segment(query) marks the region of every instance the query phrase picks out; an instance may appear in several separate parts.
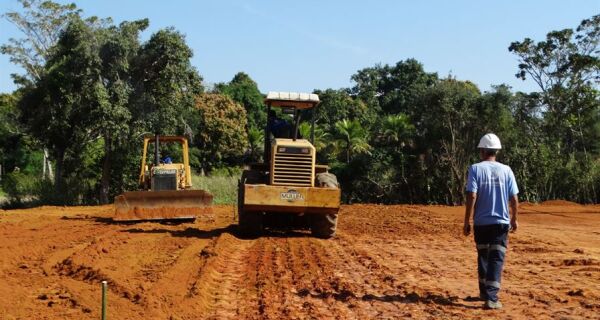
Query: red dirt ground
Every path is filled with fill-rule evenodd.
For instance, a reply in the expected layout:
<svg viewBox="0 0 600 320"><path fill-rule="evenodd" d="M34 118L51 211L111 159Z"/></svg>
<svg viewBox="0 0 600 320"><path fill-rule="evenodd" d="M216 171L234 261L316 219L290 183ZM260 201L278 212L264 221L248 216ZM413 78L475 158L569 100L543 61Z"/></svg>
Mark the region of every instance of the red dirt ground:
<svg viewBox="0 0 600 320"><path fill-rule="evenodd" d="M236 238L233 206L216 207L213 219L200 219L192 224L168 225L155 223L117 224L111 222L112 207L44 207L26 210L0 211L0 319L98 319L100 314L100 281L109 281L109 319L463 319L467 318L528 319L575 319L600 317L600 206L584 206L552 202L541 205L523 205L520 219L520 230L511 236L500 297L506 307L499 311L482 310L480 302L469 301L468 297L477 295L476 252L472 237L467 238L461 235L463 207L354 205L342 207L337 236L330 240L315 239L302 232L270 233L258 239L247 240Z"/></svg>

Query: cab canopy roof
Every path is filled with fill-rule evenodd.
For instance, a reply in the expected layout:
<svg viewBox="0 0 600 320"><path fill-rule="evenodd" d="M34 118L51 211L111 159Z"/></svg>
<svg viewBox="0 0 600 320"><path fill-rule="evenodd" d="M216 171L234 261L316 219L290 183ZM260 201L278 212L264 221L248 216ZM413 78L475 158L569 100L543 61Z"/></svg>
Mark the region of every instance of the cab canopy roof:
<svg viewBox="0 0 600 320"><path fill-rule="evenodd" d="M290 92L269 92L264 102L274 107L290 108L303 109L309 109L314 107L320 102L319 98L317 94L302 93Z"/></svg>

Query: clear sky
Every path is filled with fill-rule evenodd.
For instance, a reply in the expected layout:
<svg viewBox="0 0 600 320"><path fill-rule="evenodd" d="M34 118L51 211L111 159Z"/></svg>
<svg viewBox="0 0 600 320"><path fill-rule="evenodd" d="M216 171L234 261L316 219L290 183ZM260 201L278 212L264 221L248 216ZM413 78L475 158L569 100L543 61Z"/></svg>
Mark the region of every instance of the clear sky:
<svg viewBox="0 0 600 320"><path fill-rule="evenodd" d="M181 0L75 0L76 4L84 10L84 16L112 17L115 22L145 18L150 18L150 28L143 34L143 41L156 29L172 26L186 35L187 42L194 51L193 64L208 83L228 81L239 71L247 72L258 84L261 91L310 91L317 89L348 87L352 85L350 78L357 70L380 63L391 64L409 58L415 58L423 63L427 71L438 72L442 77L451 74L460 80L472 80L483 90L489 90L491 85L505 83L517 90L531 91L536 89L533 83L516 79L517 60L507 49L511 42L528 37L541 41L547 32L566 28L575 28L581 20L600 13L600 0L530 0L484 1L480 0L426 1L356 1L352 0L256 1L231 0L209 1ZM20 69L10 63L7 56L0 55L0 92L10 92L15 88L9 73L21 73ZM9 37L22 37L14 27L4 19L0 22L0 43L5 43ZM0 13L20 9L16 0L0 0ZM74 1L54 0L61 3Z"/></svg>

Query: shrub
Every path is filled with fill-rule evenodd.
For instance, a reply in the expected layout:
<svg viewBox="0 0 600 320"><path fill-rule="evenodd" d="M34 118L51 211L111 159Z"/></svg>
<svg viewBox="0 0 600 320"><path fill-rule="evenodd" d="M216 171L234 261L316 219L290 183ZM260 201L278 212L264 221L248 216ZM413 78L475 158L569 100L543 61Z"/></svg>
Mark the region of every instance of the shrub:
<svg viewBox="0 0 600 320"><path fill-rule="evenodd" d="M201 189L209 192L213 194L213 204L237 204L237 191L239 175L223 174L213 174L209 176L192 175L193 189Z"/></svg>
<svg viewBox="0 0 600 320"><path fill-rule="evenodd" d="M8 199L8 207L23 207L27 201L31 201L33 196L37 194L37 180L34 176L19 172L12 172L5 175L2 181L2 188L7 195Z"/></svg>

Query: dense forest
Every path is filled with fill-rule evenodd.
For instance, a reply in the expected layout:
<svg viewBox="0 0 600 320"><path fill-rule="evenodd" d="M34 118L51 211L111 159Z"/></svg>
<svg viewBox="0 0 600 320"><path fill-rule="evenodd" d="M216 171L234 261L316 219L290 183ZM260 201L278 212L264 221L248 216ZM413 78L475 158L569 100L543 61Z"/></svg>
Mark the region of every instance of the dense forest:
<svg viewBox="0 0 600 320"><path fill-rule="evenodd" d="M198 174L236 176L245 163L261 160L266 116L263 93L248 74L239 71L230 82L208 85L190 62L193 53L182 34L173 28L159 30L142 42L139 36L151 23L146 19L115 24L110 18L87 17L75 6L39 0L20 0L23 11L5 13L4 17L22 30L23 38L11 39L0 48L25 73L12 75L18 90L0 95L0 168L2 189L13 206L27 204L88 204L109 203L116 194L136 188L142 136L149 133L186 135L191 143L191 164ZM504 147L498 160L511 166L520 186L522 200L535 202L550 199L563 199L585 203L598 203L600 198L600 14L584 20L575 28L548 32L545 39L524 39L505 44L508 51L516 57L515 77L538 84L535 92L515 92L508 86L500 84L484 92L472 82L430 72L415 58L391 64L368 66L351 75L352 88L315 89L322 102L316 110L315 144L320 162L329 165L340 181L344 202L459 204L463 202L466 171L470 164L478 161L477 142L484 133L493 132L501 138ZM308 137L308 122L299 128Z"/></svg>

